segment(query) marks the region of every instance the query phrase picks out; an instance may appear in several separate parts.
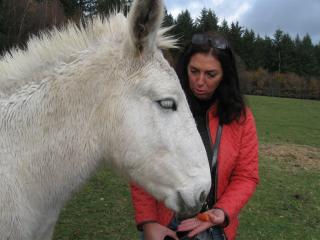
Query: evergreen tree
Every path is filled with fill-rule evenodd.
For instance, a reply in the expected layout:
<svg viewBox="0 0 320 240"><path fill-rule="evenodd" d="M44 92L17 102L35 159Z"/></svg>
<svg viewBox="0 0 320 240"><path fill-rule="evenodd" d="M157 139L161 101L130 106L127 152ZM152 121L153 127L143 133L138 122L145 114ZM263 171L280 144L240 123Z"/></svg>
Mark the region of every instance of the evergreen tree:
<svg viewBox="0 0 320 240"><path fill-rule="evenodd" d="M277 57L276 51L274 49L273 42L271 38L267 36L264 38L262 50L263 48L263 53L261 53L265 56L264 59L264 64L262 67L266 69L268 69L269 72L273 72L277 70L277 65L275 64Z"/></svg>
<svg viewBox="0 0 320 240"><path fill-rule="evenodd" d="M133 0L95 0L96 2L96 8L98 13L104 15L104 16L108 16L109 14L114 12L123 11L125 14L126 15L129 11L132 4Z"/></svg>
<svg viewBox="0 0 320 240"><path fill-rule="evenodd" d="M2 51L5 48L7 44L6 29L5 18L5 14L6 10L2 0L0 2L0 56Z"/></svg>
<svg viewBox="0 0 320 240"><path fill-rule="evenodd" d="M284 73L287 72L294 72L296 67L295 54L295 45L289 34L285 33L281 30L277 29L274 35L273 44L273 49L274 53L273 56L274 63L271 64L272 70L272 71L276 71Z"/></svg>
<svg viewBox="0 0 320 240"><path fill-rule="evenodd" d="M311 38L309 34L306 34L303 38L300 46L298 49L298 55L300 62L302 68L300 69L302 75L309 76L315 75L317 71L316 70L317 68L316 63L317 65L317 60Z"/></svg>
<svg viewBox="0 0 320 240"><path fill-rule="evenodd" d="M97 1L96 5L97 11L98 13L103 15L105 16L109 16L111 12L112 13L116 11L116 12L120 10L120 0L95 0Z"/></svg>
<svg viewBox="0 0 320 240"><path fill-rule="evenodd" d="M176 23L176 27L174 28L174 32L180 39L180 43L184 46L188 43L189 43L193 34L195 30L194 27L194 23L188 10L184 10L186 11L182 11L177 17Z"/></svg>
<svg viewBox="0 0 320 240"><path fill-rule="evenodd" d="M199 18L197 18L196 23L196 31L199 32L217 31L218 29L218 18L214 12L210 9L208 10L205 8L202 9L202 10Z"/></svg>
<svg viewBox="0 0 320 240"><path fill-rule="evenodd" d="M252 70L256 70L259 66L256 64L258 64L257 60L255 56L255 33L251 30L246 29L243 34L241 41L242 42L240 51L239 53L242 59L245 63L248 69Z"/></svg>
<svg viewBox="0 0 320 240"><path fill-rule="evenodd" d="M228 22L224 19L221 24L221 26L218 26L218 31L224 35L226 38L229 34L230 30L228 24Z"/></svg>
<svg viewBox="0 0 320 240"><path fill-rule="evenodd" d="M254 58L256 62L256 67L259 68L268 69L267 66L267 58L269 54L266 42L260 35L257 35L255 40L254 49Z"/></svg>
<svg viewBox="0 0 320 240"><path fill-rule="evenodd" d="M320 76L320 41L314 48L315 52L316 64L316 69L315 69L317 77L318 76Z"/></svg>
<svg viewBox="0 0 320 240"><path fill-rule="evenodd" d="M295 58L296 60L295 71L297 74L302 75L303 70L302 67L301 57L300 54L301 56L302 47L302 43L301 39L299 35L297 35L294 41L295 47Z"/></svg>
<svg viewBox="0 0 320 240"><path fill-rule="evenodd" d="M93 17L93 16L98 14L102 16L109 16L111 12L112 13L122 11L126 16L129 11L132 4L133 0L71 0L72 2L68 0L59 0L62 1L67 11L70 8L72 11L76 7L80 8L81 10L82 15L86 17Z"/></svg>
<svg viewBox="0 0 320 240"><path fill-rule="evenodd" d="M274 35L273 44L277 56L275 60L277 67L278 68L276 68L279 73L281 72L282 62L282 42L283 34L284 34L282 30L278 29L277 29Z"/></svg>
<svg viewBox="0 0 320 240"><path fill-rule="evenodd" d="M235 52L239 54L241 51L241 38L243 33L243 29L239 24L238 22L234 23L232 21L230 28L229 34L228 37L230 41Z"/></svg>
<svg viewBox="0 0 320 240"><path fill-rule="evenodd" d="M0 51L2 53L14 46L17 47L23 47L31 34L37 34L40 30L60 24L66 21L66 18L63 9L58 0L2 0L0 3L0 42L1 46Z"/></svg>
<svg viewBox="0 0 320 240"><path fill-rule="evenodd" d="M175 23L174 19L172 15L173 14L168 14L167 9L165 9L164 16L163 24L161 24L165 27L169 27L174 25Z"/></svg>
<svg viewBox="0 0 320 240"><path fill-rule="evenodd" d="M172 15L173 14L168 14L167 9L165 9L163 22L162 23L162 27L171 27L170 31L167 32L168 36L169 35L175 36L176 35L175 30L175 24L176 24L175 20ZM174 50L172 50L172 52L177 52Z"/></svg>
<svg viewBox="0 0 320 240"><path fill-rule="evenodd" d="M67 16L73 16L76 12L80 10L81 8L79 1L80 0L60 0L61 4L63 5L64 11Z"/></svg>
<svg viewBox="0 0 320 240"><path fill-rule="evenodd" d="M281 46L282 50L282 72L295 72L296 62L295 50L295 46L293 41L289 35L290 34L284 34L282 38Z"/></svg>

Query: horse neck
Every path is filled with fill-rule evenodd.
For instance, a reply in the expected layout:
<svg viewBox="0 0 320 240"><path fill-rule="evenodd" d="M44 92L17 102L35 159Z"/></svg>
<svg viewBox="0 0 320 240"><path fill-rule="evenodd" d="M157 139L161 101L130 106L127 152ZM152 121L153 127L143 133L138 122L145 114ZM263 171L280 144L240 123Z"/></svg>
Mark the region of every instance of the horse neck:
<svg viewBox="0 0 320 240"><path fill-rule="evenodd" d="M39 83L38 79L43 79L50 71L61 63L69 64L77 60L81 54L95 48L100 44L105 44L114 41L119 42L125 38L127 26L127 21L123 14L111 15L108 19L104 20L98 17L85 23L86 29L71 22L61 29L53 29L49 32L43 32L37 37L31 37L25 50L13 49L2 57L0 59L0 98L5 98L15 93L21 87L32 82ZM109 45L115 45L113 43Z"/></svg>
<svg viewBox="0 0 320 240"><path fill-rule="evenodd" d="M108 114L103 110L108 108L110 93L115 92L113 80L107 81L99 76L98 71L83 71L78 67L74 68L79 71L71 77L64 77L54 76L35 87L29 94L15 97L22 100L18 100L4 111L5 115L2 121L6 121L7 130L1 129L2 138L7 145L2 147L6 148L10 145L12 153L10 155L16 158L11 160L17 165L17 175L24 177L21 181L39 183L38 189L43 191L44 195L66 200L70 193L89 177L101 160L105 158L104 154L108 151L108 133L101 137L101 132L105 133L109 132L108 119L103 120ZM101 141L106 148L102 150Z"/></svg>

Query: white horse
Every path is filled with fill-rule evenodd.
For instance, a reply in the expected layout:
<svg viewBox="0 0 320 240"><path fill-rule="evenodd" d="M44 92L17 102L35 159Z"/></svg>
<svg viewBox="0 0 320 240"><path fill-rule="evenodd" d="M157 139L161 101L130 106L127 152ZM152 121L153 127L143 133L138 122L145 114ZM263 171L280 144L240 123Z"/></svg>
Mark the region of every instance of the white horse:
<svg viewBox="0 0 320 240"><path fill-rule="evenodd" d="M0 109L0 240L44 240L52 238L54 227L61 209L74 192L88 179L102 161L110 162L126 176L137 183L176 212L184 216L195 214L199 209L210 188L210 173L206 153L176 75L164 58L159 48L172 46L172 41L164 36L164 30L160 28L163 11L163 4L161 0L137 0L133 5L128 20L121 14L113 15L106 22L98 19L84 29L70 24L63 30L54 30L30 41L27 50L14 50L4 56L0 63L0 86L1 90Z"/></svg>

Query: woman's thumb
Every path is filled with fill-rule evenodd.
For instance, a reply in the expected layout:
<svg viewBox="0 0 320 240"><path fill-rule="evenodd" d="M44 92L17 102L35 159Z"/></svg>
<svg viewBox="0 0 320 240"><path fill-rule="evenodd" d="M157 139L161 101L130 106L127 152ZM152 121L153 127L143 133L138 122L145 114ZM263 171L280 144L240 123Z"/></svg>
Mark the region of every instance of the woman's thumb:
<svg viewBox="0 0 320 240"><path fill-rule="evenodd" d="M179 239L176 234L177 233L171 230L172 229L167 229L166 236L168 236L175 240L179 240Z"/></svg>

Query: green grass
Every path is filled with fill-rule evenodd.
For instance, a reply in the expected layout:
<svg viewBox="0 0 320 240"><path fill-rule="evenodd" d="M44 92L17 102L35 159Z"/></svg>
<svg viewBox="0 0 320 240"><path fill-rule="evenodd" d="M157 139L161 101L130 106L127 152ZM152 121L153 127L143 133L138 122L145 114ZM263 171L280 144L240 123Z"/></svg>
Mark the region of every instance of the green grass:
<svg viewBox="0 0 320 240"><path fill-rule="evenodd" d="M320 147L320 101L305 100L282 98L255 96L248 96L247 99L250 106L255 116L260 142L265 143L265 142L282 143L292 143Z"/></svg>
<svg viewBox="0 0 320 240"><path fill-rule="evenodd" d="M307 171L300 168L297 168L292 165L289 166L269 158L264 158L260 160L260 170L261 182L254 196L241 214L240 219L239 240L252 239L304 239L308 240L315 239L319 239L320 233L320 207L319 203L320 195L320 186L319 171Z"/></svg>
<svg viewBox="0 0 320 240"><path fill-rule="evenodd" d="M320 196L320 185L319 170L306 170L290 163L290 159L280 161L267 157L261 157L260 162L260 172L261 182L254 196L242 212L240 216L239 240L259 239L263 240L294 239L303 239L308 240L319 239L320 233L320 206L319 202ZM122 240L139 239L139 235L135 229L129 191L126 182L106 168L102 168L89 182L68 204L61 214L56 228L54 240L109 240L117 239ZM314 101L252 96L247 97L256 119L258 133L261 144L268 143L290 143L320 147L320 102Z"/></svg>
<svg viewBox="0 0 320 240"><path fill-rule="evenodd" d="M130 199L130 194L128 190L128 184L124 180L114 173L108 168L104 166L90 181L68 204L62 212L58 223L55 230L54 239L59 240L110 240L121 240L138 239L138 234L135 227L133 219L133 211Z"/></svg>

